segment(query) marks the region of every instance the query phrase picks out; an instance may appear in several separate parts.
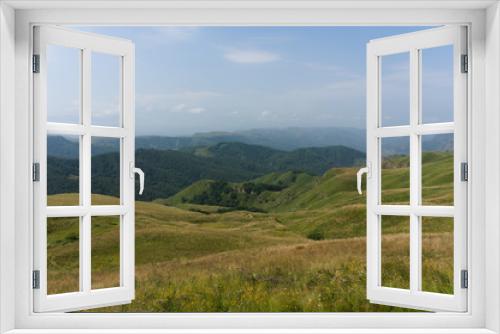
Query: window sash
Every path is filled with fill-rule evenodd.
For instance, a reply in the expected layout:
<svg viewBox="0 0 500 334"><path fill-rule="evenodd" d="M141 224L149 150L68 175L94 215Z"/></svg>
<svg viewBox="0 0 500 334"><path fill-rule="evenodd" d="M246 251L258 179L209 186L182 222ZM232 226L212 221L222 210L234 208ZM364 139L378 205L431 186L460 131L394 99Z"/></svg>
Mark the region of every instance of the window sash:
<svg viewBox="0 0 500 334"><path fill-rule="evenodd" d="M462 54L466 54L466 28L458 26L448 26L374 40L367 45L367 162L372 169L367 182L367 297L375 303L435 311L452 311L465 312L467 308L467 290L461 288L461 270L467 270L467 183L460 180L460 162L467 162L467 75L461 73L460 59ZM420 76L420 50L445 45L453 45L454 49L453 81L454 87L454 122L427 124L420 124L421 93ZM421 216L454 217L454 294L450 295L421 291L422 264L421 259L422 250L421 241ZM421 135L432 134L447 134L454 133L454 206L427 206L419 204L421 195ZM381 117L380 76L381 78L380 61L382 56L402 53L409 52L410 74L410 124L405 126L382 127ZM410 217L410 290L382 286L381 277L381 248L382 234L381 219L382 215L398 215ZM410 205L381 205L381 138L408 136L410 143Z"/></svg>
<svg viewBox="0 0 500 334"><path fill-rule="evenodd" d="M40 181L33 184L34 196L34 253L33 270L40 270L40 288L33 290L35 312L72 311L131 302L134 297L134 175L131 171L133 167L134 153L133 79L134 53L133 44L129 41L92 34L73 31L69 29L52 26L37 26L34 33L34 54L40 54L40 73L34 74L34 160L40 164ZM56 45L81 50L81 124L71 124L47 122L47 66L46 45ZM79 240L79 291L75 292L49 295L47 291L47 221L49 217L80 217ZM47 206L47 134L68 135L77 135L81 137L79 154L80 206ZM92 51L118 56L122 59L121 78L121 125L117 127L94 126L91 122L91 61ZM91 289L91 216L108 216L120 215L120 286L112 288ZM120 205L91 205L91 140L94 136L120 139Z"/></svg>

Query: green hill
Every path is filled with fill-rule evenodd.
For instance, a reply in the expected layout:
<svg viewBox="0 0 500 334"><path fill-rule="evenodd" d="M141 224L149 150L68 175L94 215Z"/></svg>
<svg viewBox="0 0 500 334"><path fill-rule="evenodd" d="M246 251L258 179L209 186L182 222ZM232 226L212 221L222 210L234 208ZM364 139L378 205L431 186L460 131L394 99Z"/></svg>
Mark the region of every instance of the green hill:
<svg viewBox="0 0 500 334"><path fill-rule="evenodd" d="M318 175L333 167L346 166L352 166L360 163L365 155L361 152L342 146L300 149L291 152L275 150L267 147L237 143L224 143L211 146L178 151L166 150L140 149L136 151L136 166L142 168L146 175L146 182L144 194L139 199L144 200L151 200L159 198L168 198L188 186L199 180L208 179L230 182L240 182L252 179L273 172L283 172L291 170L302 171ZM92 187L95 193L116 196L119 192L118 153L104 153L92 157ZM49 156L48 161L49 166L48 173L48 194L53 194L78 191L78 160Z"/></svg>
<svg viewBox="0 0 500 334"><path fill-rule="evenodd" d="M291 151L283 151L256 145L251 145L235 142L229 143L221 143L211 146L194 148L186 150L197 156L211 158L216 160L223 161L226 165L238 167L242 169L250 169L263 173L267 173L275 171L301 171L318 175L333 167L341 167L361 165L365 157L364 153L344 146L315 147L298 149Z"/></svg>
<svg viewBox="0 0 500 334"><path fill-rule="evenodd" d="M201 180L189 186L173 196L162 202L171 205L176 205L187 203L206 205L215 205L225 207L254 211L267 211L285 204L283 202L292 199L313 186L317 178L306 173L290 171L288 172L275 172L253 180L239 183L233 183L216 180Z"/></svg>
<svg viewBox="0 0 500 334"><path fill-rule="evenodd" d="M204 146L215 145L219 143L236 142L264 146L280 150L292 150L310 147L346 146L357 150L364 151L366 142L364 129L340 127L295 127L293 128L278 128L256 129L232 132L213 132L197 133L190 136L178 136L174 137L162 136L136 136L136 149L175 150ZM48 139L48 153L53 156L64 158L77 158L79 150L77 142L62 136L50 135ZM94 155L119 151L117 140L102 138L98 139L94 138L92 150Z"/></svg>
<svg viewBox="0 0 500 334"><path fill-rule="evenodd" d="M256 211L280 214L280 221L287 224L293 230L305 236L314 235L318 238L339 238L359 236L364 229L365 214L364 197L356 193L356 176L357 168L334 168L319 176L298 172L271 173L253 180L239 183L208 180L201 180L189 186L170 198L157 202L175 206L190 204L223 206L215 211L224 212L230 209ZM427 204L452 204L453 158L451 154L444 152L428 152L423 154L423 197ZM407 157L395 156L385 160L383 167L383 200L398 202L404 194L408 194L409 178ZM304 212L305 216L297 213Z"/></svg>
<svg viewBox="0 0 500 334"><path fill-rule="evenodd" d="M366 131L362 129L339 127L296 127L292 128L279 128L257 129L234 132L213 132L199 133L189 136L170 137L166 136L136 136L135 145L136 149L175 150L179 150L211 146L221 143L235 142L268 147L279 150L290 151L302 148L317 147L343 146L364 152L366 144ZM77 141L69 137L57 135L49 135L47 139L48 154L56 157L73 159L78 157L79 150ZM430 135L422 137L423 151L450 151L453 147L453 135ZM114 152L119 151L119 143L114 138L94 138L92 145L92 155ZM408 152L408 142L395 140L384 144L384 153L389 154L399 154Z"/></svg>
<svg viewBox="0 0 500 334"><path fill-rule="evenodd" d="M298 172L272 173L253 179L248 203L255 206L260 203L268 212L251 212L247 210L219 211L221 207L175 202L172 196L170 205L148 202L136 202L136 298L131 304L96 310L100 312L347 312L405 311L397 308L372 304L366 300L365 197L357 194L355 187L355 174L358 168L333 168L320 177ZM78 222L69 225L70 217L48 220L48 256L50 292L78 290ZM452 245L453 225L431 217L423 227L424 234L422 240L424 277L423 287L449 293L453 287L452 263L453 259ZM388 227L384 232L384 278L390 277L392 284L401 285L408 281L408 267L407 222L399 217L386 217L383 221ZM112 217L100 217L99 221L93 218L96 234L93 240L93 278L101 282L112 282L117 272L116 264L119 253L119 234L114 237ZM441 153L434 156L424 155L424 180L432 179L431 184L423 188L450 189L449 154ZM384 190L389 194L402 190L396 184L405 180L407 172L405 164L392 163L389 178L394 187ZM185 196L205 191L214 181L205 180L183 190ZM50 195L52 204L64 204L77 194ZM430 192L429 201L436 203L444 199L441 193ZM96 202L104 204L114 201L110 196L94 196ZM244 183L228 183L231 189L242 187ZM265 205L258 201L266 198Z"/></svg>

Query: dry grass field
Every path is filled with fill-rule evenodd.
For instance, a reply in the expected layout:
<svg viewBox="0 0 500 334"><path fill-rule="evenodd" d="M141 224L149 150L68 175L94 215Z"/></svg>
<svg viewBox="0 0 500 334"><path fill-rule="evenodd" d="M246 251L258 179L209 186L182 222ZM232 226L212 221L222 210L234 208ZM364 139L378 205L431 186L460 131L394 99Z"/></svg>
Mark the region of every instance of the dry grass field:
<svg viewBox="0 0 500 334"><path fill-rule="evenodd" d="M172 201L136 202L136 297L132 304L92 310L99 312L347 312L410 311L402 309L372 304L366 299L365 197L358 195L355 189L355 168L342 168L329 171L320 177L306 179L278 193L269 193L256 200L265 211L223 210L219 207L184 203L172 204ZM453 223L451 219L425 218L422 222L423 272L423 288L428 291L450 293L453 288ZM48 220L48 286L50 293L78 291L78 220L66 218ZM118 217L94 217L92 223L92 288L115 287L118 283L119 261ZM384 285L403 288L409 285L409 229L407 217L383 217L382 268ZM450 155L442 155L428 162L425 193L428 200L437 203L448 202L453 176L449 176ZM399 201L405 190L401 179L408 175L404 164L387 171L384 175L384 199ZM50 196L50 204L61 204L74 199L75 193ZM104 204L114 199L96 194L95 200Z"/></svg>

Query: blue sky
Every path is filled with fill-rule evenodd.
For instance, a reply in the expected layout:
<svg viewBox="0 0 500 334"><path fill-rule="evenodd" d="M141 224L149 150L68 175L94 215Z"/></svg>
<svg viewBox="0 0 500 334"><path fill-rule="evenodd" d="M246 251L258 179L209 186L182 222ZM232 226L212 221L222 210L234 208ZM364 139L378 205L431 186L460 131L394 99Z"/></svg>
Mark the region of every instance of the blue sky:
<svg viewBox="0 0 500 334"><path fill-rule="evenodd" d="M423 29L419 27L87 27L78 29L132 40L136 46L136 131L138 135L184 135L209 131L229 131L258 128L307 126L312 127L339 126L365 128L365 50L368 40ZM447 52L436 52L426 63L429 75L425 99L430 121L444 119L450 108L449 69L442 64ZM394 97L387 100L387 122L400 123L405 119L403 110L407 110L405 84L408 79L403 60L395 60L384 68L387 73L387 93ZM106 83L112 80L112 71L101 70L99 81L99 99L111 105L115 104L113 94L106 95ZM100 116L104 123L112 124L107 115L113 113L114 107L103 107ZM434 89L437 82L441 82L441 89ZM60 85L60 89L64 92L66 85ZM59 96L71 96L67 93Z"/></svg>

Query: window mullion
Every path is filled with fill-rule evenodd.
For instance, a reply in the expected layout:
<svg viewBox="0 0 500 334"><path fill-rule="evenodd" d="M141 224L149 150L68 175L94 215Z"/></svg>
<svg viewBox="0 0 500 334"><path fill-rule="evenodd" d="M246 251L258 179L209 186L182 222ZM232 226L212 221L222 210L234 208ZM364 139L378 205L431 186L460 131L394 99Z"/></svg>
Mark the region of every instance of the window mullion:
<svg viewBox="0 0 500 334"><path fill-rule="evenodd" d="M419 120L420 96L420 87L419 72L420 68L419 49L412 49L410 52L410 126L411 130L410 135L410 205L411 209L410 220L410 290L417 291L421 289L421 236L420 217L416 215L413 209L419 205L420 199L420 138L417 131Z"/></svg>
<svg viewBox="0 0 500 334"><path fill-rule="evenodd" d="M91 289L91 217L90 213L91 201L91 136L88 130L91 122L91 50L87 49L83 49L82 72L82 123L85 130L83 137L80 161L81 161L81 178L82 204L85 210L85 214L81 219L81 224L80 265L80 270L81 290L88 293Z"/></svg>

